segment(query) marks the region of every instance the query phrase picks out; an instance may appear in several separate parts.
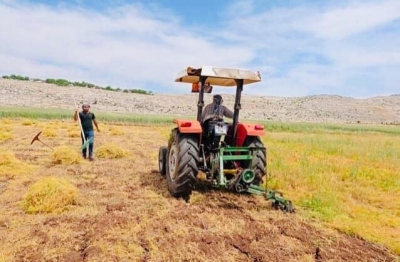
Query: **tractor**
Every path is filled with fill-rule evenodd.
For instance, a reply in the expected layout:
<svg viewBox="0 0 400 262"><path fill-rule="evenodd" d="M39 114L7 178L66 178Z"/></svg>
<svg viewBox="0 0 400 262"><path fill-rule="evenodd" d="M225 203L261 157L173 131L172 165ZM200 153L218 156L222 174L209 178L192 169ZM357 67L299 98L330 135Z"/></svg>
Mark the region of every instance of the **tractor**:
<svg viewBox="0 0 400 262"><path fill-rule="evenodd" d="M169 137L168 146L160 146L158 156L159 172L166 177L169 191L172 196L189 201L192 191L198 183L198 174L201 173L205 176L205 180L210 183L212 187L223 188L236 192L262 195L268 200L272 200L272 206L290 212L294 211L291 202L283 198L282 194L266 188L267 173L266 169L267 163L267 151L260 138L265 134L264 126L260 124L246 123L239 122L239 113L241 109L241 96L244 85L262 81L260 73L247 70L223 68L208 66L197 68L189 67L178 73L175 82L180 82L192 84L192 92L198 93L197 114L197 120L191 120L173 119L176 127L172 129ZM236 87L236 91L232 122L225 122L222 117L217 116L209 120L202 122L202 113L204 105L204 93L211 93L214 85L230 87Z"/></svg>

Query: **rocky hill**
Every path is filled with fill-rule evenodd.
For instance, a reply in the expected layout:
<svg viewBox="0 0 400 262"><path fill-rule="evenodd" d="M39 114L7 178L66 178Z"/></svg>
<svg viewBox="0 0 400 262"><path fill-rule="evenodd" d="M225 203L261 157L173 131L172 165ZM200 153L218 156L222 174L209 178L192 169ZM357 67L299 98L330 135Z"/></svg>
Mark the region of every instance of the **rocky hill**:
<svg viewBox="0 0 400 262"><path fill-rule="evenodd" d="M189 94L189 86L183 95L159 94L149 95L126 93L89 88L71 86L65 87L30 81L22 81L6 79L0 79L0 106L17 106L46 108L75 109L74 100L79 104L83 101L91 102L93 111L100 112L118 112L140 114L196 116L197 94ZM321 95L289 98L285 97L280 97L245 95L242 96L242 108L239 119L280 121L285 122L319 122L342 123L369 123L400 124L400 94L396 95L375 97L364 99L360 99L331 95ZM225 105L232 108L234 103L234 95L224 94L223 96ZM204 99L206 104L212 101L212 95L206 94Z"/></svg>

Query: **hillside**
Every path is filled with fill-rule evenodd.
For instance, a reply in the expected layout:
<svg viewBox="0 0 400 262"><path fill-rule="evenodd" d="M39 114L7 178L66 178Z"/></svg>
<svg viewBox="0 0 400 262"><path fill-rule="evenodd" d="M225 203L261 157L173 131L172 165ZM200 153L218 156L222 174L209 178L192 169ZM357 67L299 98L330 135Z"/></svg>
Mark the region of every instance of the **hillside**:
<svg viewBox="0 0 400 262"><path fill-rule="evenodd" d="M5 79L0 79L0 105L5 106L16 106L48 108L74 109L74 97L77 102L86 101L92 104L92 110L99 112L118 112L144 114L171 115L179 115L194 116L196 112L197 94L191 94L188 87L183 86L181 95L160 94L146 95L108 91L99 89L69 86L64 87L43 83ZM280 121L285 122L320 122L343 123L373 123L396 124L400 123L400 95L385 96L362 99L330 95L322 95L292 98L263 96L242 95L242 109L239 119ZM234 102L234 95L224 94L224 104L232 109ZM211 102L211 95L206 94L205 103Z"/></svg>

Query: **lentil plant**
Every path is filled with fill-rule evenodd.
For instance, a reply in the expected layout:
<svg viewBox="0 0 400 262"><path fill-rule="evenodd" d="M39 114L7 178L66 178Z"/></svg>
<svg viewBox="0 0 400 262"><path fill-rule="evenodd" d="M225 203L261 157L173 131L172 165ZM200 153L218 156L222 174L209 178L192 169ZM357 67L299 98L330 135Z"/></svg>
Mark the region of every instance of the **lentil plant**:
<svg viewBox="0 0 400 262"><path fill-rule="evenodd" d="M296 205L301 207L302 213L309 217L317 218L329 225L352 235L357 235L369 240L385 244L400 254L400 130L396 127L369 127L345 126L341 129L339 125L334 128L316 128L312 132L310 127L303 129L299 129L295 132L279 131L270 131L263 141L268 148L269 156L269 165L268 169L271 176L269 185L277 189L284 189L288 197L293 200Z"/></svg>

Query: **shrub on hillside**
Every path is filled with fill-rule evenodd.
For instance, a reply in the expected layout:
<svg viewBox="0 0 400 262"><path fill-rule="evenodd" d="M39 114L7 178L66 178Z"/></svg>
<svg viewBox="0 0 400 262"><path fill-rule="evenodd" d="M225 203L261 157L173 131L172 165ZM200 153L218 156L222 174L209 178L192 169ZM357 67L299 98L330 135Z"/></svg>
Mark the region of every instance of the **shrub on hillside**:
<svg viewBox="0 0 400 262"><path fill-rule="evenodd" d="M65 79L55 79L49 78L45 80L46 83L53 84L60 86L79 86L83 87L94 88L96 85L84 81L80 82L71 82ZM99 88L104 90L120 92L129 93L133 93L149 95L153 95L153 92L140 89L122 89L118 87L114 88L110 86L104 87L99 86ZM24 80L26 81L31 79L29 77L25 77L12 74L14 75L8 76L4 76L1 78L7 79ZM39 79L34 79L37 80Z"/></svg>
<svg viewBox="0 0 400 262"><path fill-rule="evenodd" d="M55 84L55 81L57 80L53 79L46 79L45 82L51 84Z"/></svg>
<svg viewBox="0 0 400 262"><path fill-rule="evenodd" d="M89 87L94 87L94 84L88 83L84 81L80 82L72 82L71 84L74 86L88 87L91 88Z"/></svg>
<svg viewBox="0 0 400 262"><path fill-rule="evenodd" d="M71 84L68 80L62 79L46 79L45 82L51 84L53 84L61 86L67 86Z"/></svg>
<svg viewBox="0 0 400 262"><path fill-rule="evenodd" d="M57 79L55 82L56 85L62 86L66 86L70 85L70 82L64 79Z"/></svg>
<svg viewBox="0 0 400 262"><path fill-rule="evenodd" d="M6 79L12 79L17 80L28 81L30 80L29 77L19 76L21 75L16 75L12 74L11 76L4 76L1 78Z"/></svg>

